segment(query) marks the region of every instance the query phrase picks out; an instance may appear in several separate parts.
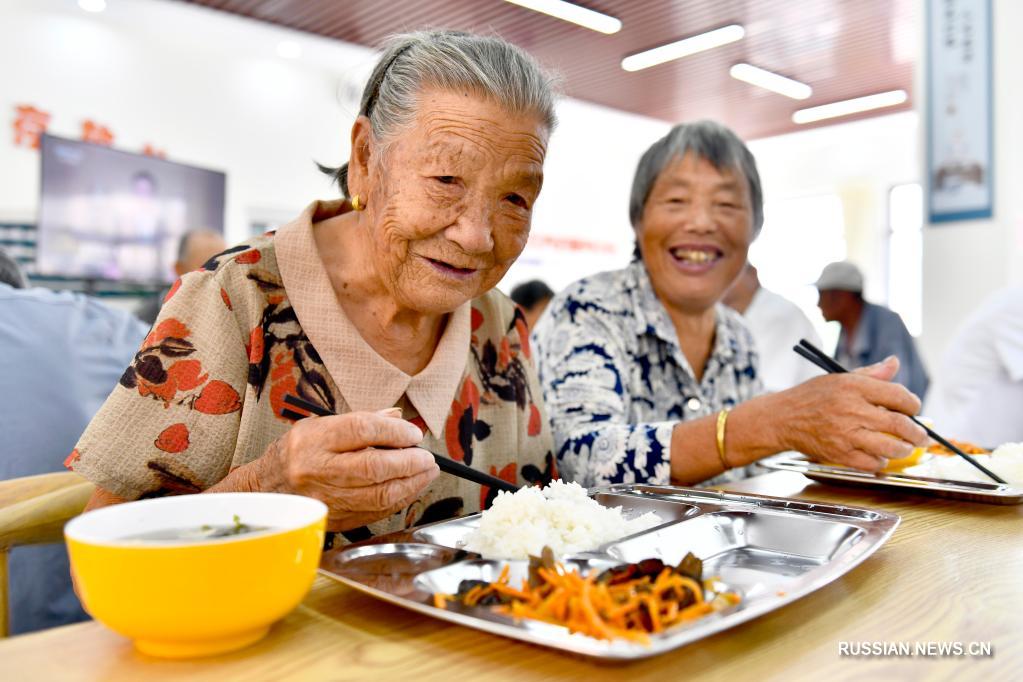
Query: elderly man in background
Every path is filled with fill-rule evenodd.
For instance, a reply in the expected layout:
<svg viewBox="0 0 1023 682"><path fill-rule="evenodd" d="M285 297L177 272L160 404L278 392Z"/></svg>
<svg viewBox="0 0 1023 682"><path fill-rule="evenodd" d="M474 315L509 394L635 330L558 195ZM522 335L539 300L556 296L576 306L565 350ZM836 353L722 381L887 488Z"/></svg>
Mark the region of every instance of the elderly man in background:
<svg viewBox="0 0 1023 682"><path fill-rule="evenodd" d="M60 471L64 460L96 411L115 385L146 334L146 328L129 313L117 310L80 294L17 286L26 280L15 262L0 250L0 372L5 390L0 392L0 480ZM11 632L17 634L73 622L87 618L71 588L66 550L62 544L14 548L10 558Z"/></svg>
<svg viewBox="0 0 1023 682"><path fill-rule="evenodd" d="M180 277L189 272L199 269L209 260L226 249L226 244L221 234L215 231L202 229L189 231L181 237L178 250L178 258L174 265L175 274ZM153 324L157 317L167 292L163 292L146 300L140 307L136 313L138 318L149 324Z"/></svg>
<svg viewBox="0 0 1023 682"><path fill-rule="evenodd" d="M927 391L929 379L913 338L897 313L883 306L867 302L863 297L864 278L859 268L849 261L827 264L815 285L819 293L818 304L826 321L838 321L842 326L835 354L836 361L850 369L862 367L878 363L892 355L900 360L899 370L894 379L922 399Z"/></svg>
<svg viewBox="0 0 1023 682"><path fill-rule="evenodd" d="M822 344L811 322L798 306L787 299L763 287L760 282L757 269L747 262L739 277L726 294L723 302L741 314L752 334L760 360L760 371L765 390L772 392L788 389L822 373L819 369L796 354L792 349L803 338L818 346Z"/></svg>
<svg viewBox="0 0 1023 682"><path fill-rule="evenodd" d="M995 447L1003 443L1023 441L1023 287L1013 287L994 293L973 314L966 318L948 345L925 403L925 413L941 431L986 447Z"/></svg>

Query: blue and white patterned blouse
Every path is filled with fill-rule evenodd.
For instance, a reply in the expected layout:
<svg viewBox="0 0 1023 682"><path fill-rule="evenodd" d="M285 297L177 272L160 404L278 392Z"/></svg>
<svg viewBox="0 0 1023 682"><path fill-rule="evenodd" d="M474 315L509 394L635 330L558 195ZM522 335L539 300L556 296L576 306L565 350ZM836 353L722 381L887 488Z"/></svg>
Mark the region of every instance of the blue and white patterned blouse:
<svg viewBox="0 0 1023 682"><path fill-rule="evenodd" d="M602 273L574 283L554 298L533 333L540 378L551 423L561 476L588 487L616 483L670 483L670 457L686 457L686 452L671 452L671 434L676 423L710 415L758 395L762 390L753 338L738 314L723 305L718 304L715 344L699 383L681 349L668 313L654 293L645 266L637 260L624 269ZM750 467L734 469L702 483L710 485L748 476Z"/></svg>

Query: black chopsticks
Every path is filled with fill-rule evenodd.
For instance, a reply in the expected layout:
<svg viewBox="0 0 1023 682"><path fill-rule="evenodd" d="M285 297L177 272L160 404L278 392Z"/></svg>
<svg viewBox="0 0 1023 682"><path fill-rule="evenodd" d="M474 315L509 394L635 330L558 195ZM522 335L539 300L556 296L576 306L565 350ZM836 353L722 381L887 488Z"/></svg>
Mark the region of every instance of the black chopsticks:
<svg viewBox="0 0 1023 682"><path fill-rule="evenodd" d="M515 492L519 490L519 486L475 469L444 456L431 452L439 468L446 473L498 490L509 492ZM288 393L284 398L285 403L304 410L319 416L331 416L335 414L320 406ZM280 413L286 418L296 421L308 416L285 408Z"/></svg>
<svg viewBox="0 0 1023 682"><path fill-rule="evenodd" d="M793 350L799 355L829 373L847 373L846 368L805 339L801 339L798 345L794 346ZM913 416L909 416L912 421L923 428L932 439L964 459L993 480L1001 484L1007 484L1007 482L983 466L971 456L964 452Z"/></svg>

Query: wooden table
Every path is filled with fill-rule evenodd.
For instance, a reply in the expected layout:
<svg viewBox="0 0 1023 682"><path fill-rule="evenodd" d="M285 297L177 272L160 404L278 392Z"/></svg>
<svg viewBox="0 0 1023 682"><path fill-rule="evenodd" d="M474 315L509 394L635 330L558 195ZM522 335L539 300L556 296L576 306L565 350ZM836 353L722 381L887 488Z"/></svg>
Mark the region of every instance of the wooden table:
<svg viewBox="0 0 1023 682"><path fill-rule="evenodd" d="M818 485L795 473L777 472L728 486L746 492L847 503L896 511L904 520L888 543L859 567L827 587L780 610L669 654L625 666L601 664L434 620L377 601L320 576L306 600L259 644L229 655L187 662L156 660L135 652L127 641L96 623L82 623L0 642L0 679L9 680L246 680L441 680L455 682L496 678L614 680L797 680L813 678L831 681L858 679L1019 679L1023 671L1023 506L995 506ZM990 642L994 649L991 657L927 658L858 658L839 655L839 642Z"/></svg>

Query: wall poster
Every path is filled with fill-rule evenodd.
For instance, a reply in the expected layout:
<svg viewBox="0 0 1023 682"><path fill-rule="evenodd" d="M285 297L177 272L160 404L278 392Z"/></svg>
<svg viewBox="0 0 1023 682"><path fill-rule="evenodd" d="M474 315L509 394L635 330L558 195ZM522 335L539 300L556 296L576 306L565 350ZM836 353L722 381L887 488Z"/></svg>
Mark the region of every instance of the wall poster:
<svg viewBox="0 0 1023 682"><path fill-rule="evenodd" d="M991 0L927 0L927 137L927 209L931 223L992 218L994 195L993 110Z"/></svg>

